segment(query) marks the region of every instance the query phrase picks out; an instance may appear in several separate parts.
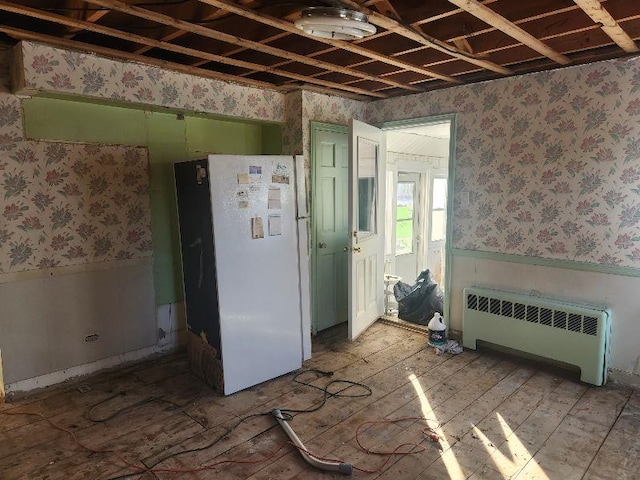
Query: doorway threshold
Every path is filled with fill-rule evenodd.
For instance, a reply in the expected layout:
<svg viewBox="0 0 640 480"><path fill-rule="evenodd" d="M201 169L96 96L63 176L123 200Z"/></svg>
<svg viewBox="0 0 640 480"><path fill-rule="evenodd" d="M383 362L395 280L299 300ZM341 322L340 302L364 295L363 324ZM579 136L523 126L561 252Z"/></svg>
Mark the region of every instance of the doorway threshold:
<svg viewBox="0 0 640 480"><path fill-rule="evenodd" d="M379 321L388 325L394 326L415 332L425 334L423 335L428 335L428 326L424 325L417 324L400 319L396 316L388 315L383 315L379 317Z"/></svg>

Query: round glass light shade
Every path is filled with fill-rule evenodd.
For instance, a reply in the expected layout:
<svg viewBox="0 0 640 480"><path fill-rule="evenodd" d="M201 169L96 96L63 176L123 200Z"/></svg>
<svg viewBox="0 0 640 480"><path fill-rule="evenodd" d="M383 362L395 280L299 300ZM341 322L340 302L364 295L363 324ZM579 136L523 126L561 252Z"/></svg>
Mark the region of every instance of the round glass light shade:
<svg viewBox="0 0 640 480"><path fill-rule="evenodd" d="M344 40L349 40L360 39L376 33L376 27L368 23L366 16L358 12L343 9L314 7L303 10L302 17L295 22L296 27L311 35L323 38L328 38Z"/></svg>

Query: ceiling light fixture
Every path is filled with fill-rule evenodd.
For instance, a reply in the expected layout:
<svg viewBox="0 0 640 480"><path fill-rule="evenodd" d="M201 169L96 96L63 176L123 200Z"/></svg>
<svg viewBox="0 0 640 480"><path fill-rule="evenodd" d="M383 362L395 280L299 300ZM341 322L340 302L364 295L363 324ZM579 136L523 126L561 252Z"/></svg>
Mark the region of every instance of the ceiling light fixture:
<svg viewBox="0 0 640 480"><path fill-rule="evenodd" d="M317 37L344 40L354 40L363 38L376 33L376 27L368 22L368 16L359 12L342 8L330 7L311 7L304 9L301 13L301 18L295 21L296 27L302 30L306 33Z"/></svg>

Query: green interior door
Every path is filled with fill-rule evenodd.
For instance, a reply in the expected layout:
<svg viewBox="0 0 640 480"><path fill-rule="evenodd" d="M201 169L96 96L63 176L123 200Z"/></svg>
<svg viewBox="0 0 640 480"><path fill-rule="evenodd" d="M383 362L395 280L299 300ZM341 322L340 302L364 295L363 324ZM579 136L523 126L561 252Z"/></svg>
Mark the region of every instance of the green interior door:
<svg viewBox="0 0 640 480"><path fill-rule="evenodd" d="M313 237L312 253L313 263L312 281L313 285L313 322L316 332L346 321L348 316L347 303L348 286L347 281L347 266L348 256L344 249L348 244L348 139L346 127L330 125L313 124L313 187L314 197L312 205Z"/></svg>

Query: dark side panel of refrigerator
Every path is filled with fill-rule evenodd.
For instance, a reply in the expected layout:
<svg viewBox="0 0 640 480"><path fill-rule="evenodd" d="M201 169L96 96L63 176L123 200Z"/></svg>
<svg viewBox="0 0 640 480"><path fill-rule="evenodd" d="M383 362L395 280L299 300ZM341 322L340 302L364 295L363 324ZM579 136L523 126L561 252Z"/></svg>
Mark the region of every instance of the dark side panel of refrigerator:
<svg viewBox="0 0 640 480"><path fill-rule="evenodd" d="M188 347L190 365L193 371L210 385L218 390L222 390L220 324L213 229L209 176L207 159L174 163L182 258L184 293L189 334Z"/></svg>

